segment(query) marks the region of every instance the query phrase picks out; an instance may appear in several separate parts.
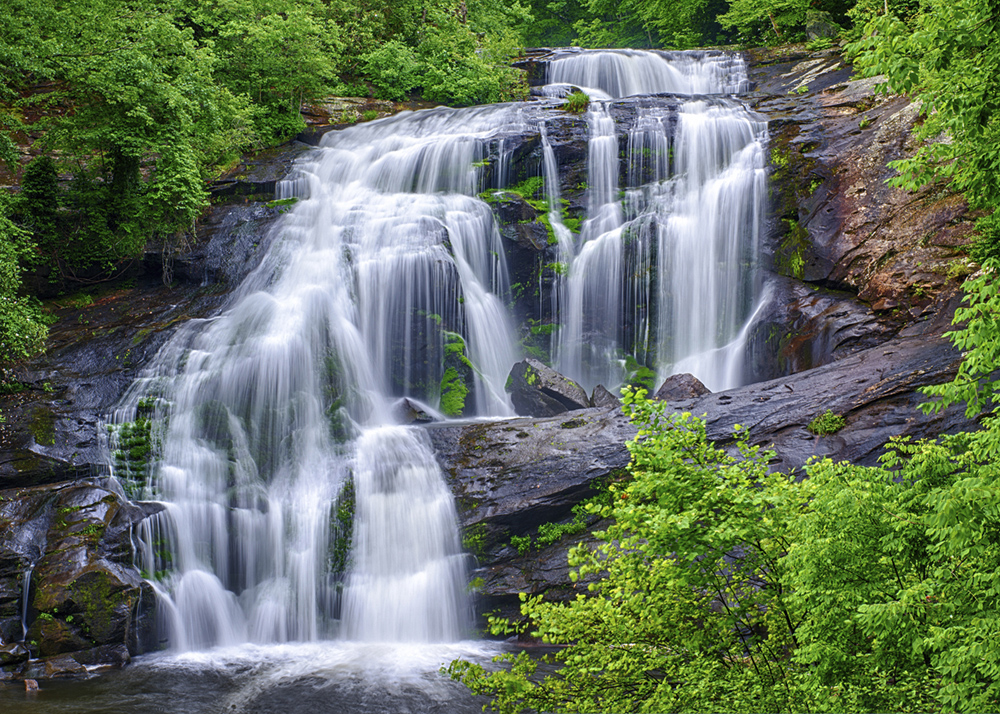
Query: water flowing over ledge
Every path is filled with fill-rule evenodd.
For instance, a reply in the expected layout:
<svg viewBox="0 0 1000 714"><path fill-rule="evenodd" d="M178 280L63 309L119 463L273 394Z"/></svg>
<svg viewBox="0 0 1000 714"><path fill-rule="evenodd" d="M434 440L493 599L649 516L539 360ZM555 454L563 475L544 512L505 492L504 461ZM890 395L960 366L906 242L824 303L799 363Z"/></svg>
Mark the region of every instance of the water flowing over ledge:
<svg viewBox="0 0 1000 714"><path fill-rule="evenodd" d="M295 199L269 252L218 317L190 323L162 350L144 378L134 385L112 421L148 427L155 460L141 495L166 503L166 510L143 524L137 560L158 589L167 639L176 650L339 638L372 642L454 642L468 634L471 618L455 509L423 432L393 424L401 399L430 414L496 417L513 414L504 383L512 365L523 356L514 319L505 245L488 198L523 178L512 174L514 138L537 134L552 249L562 267L553 292L558 323L551 336L555 366L585 387L621 385L630 359L661 375L690 370L714 390L740 384L745 328L760 301L757 255L763 201L766 125L731 94L747 87L741 60L719 53L571 52L551 63L550 80L585 88L593 97L585 119L588 130L587 214L575 233L560 212L559 171L546 133L559 101L408 113L329 134L281 186L281 198ZM637 104L635 121L623 137L611 110L621 97L666 93L683 96Z"/></svg>

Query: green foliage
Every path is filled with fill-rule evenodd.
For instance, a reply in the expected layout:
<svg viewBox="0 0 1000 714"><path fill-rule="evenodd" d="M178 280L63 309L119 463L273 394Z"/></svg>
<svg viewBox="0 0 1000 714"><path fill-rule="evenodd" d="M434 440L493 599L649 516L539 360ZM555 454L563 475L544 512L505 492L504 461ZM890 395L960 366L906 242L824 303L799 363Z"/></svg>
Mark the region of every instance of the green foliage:
<svg viewBox="0 0 1000 714"><path fill-rule="evenodd" d="M946 333L956 347L963 352L964 358L954 379L948 383L924 388L923 392L938 399L922 406L926 412L938 412L955 403L966 403L966 416L971 418L989 408L995 414L997 383L994 373L1000 366L1000 293L995 276L1000 262L989 258L979 275L965 283L964 306L956 309L955 324L965 325L962 329Z"/></svg>
<svg viewBox="0 0 1000 714"><path fill-rule="evenodd" d="M1000 73L1000 55L995 50L1000 42L1000 20L993 5L983 0L927 0L916 7L908 3L887 14L866 14L873 9L860 3L856 9L857 19L868 19L864 36L847 47L855 57L855 66L867 76L885 75L884 90L909 94L920 100L919 110L922 118L915 135L924 142L913 157L890 164L900 173L891 183L912 191L937 180L950 180L950 187L963 193L971 206L988 213L978 224L982 238L975 251L978 258L1000 257L1000 222L991 215L1000 203L1000 87L995 79Z"/></svg>
<svg viewBox="0 0 1000 714"><path fill-rule="evenodd" d="M462 546L464 550L473 554L481 558L485 553L487 533L484 522L478 522L468 527L463 531L462 538Z"/></svg>
<svg viewBox="0 0 1000 714"><path fill-rule="evenodd" d="M615 520L595 548L577 547L569 555L574 577L596 575L591 596L560 604L522 595L522 625L493 619L494 632L524 631L561 645L545 674L528 654L502 656L499 669L456 660L447 670L476 693L489 695L495 711L899 711L994 711L1000 703L1000 497L996 464L1000 462L1000 421L990 416L983 430L922 442L893 441L879 466L866 468L824 460L810 464L803 482L767 471L768 454L748 445L738 426L730 454L707 442L702 421L674 413L626 389L624 407L639 430L630 446L632 482L611 487L612 502L592 510Z"/></svg>
<svg viewBox="0 0 1000 714"><path fill-rule="evenodd" d="M846 425L845 417L835 414L830 410L826 410L824 413L816 417L808 424L807 429L814 434L819 435L828 435L833 434L839 431Z"/></svg>
<svg viewBox="0 0 1000 714"><path fill-rule="evenodd" d="M516 29L530 17L518 2L505 6L470 0L460 15L449 0L403 0L399 2L348 0L251 0L143 2L136 0L82 0L72 3L37 3L9 0L0 29L0 160L16 162L15 130L41 137L32 148L45 154L27 167L21 196L10 217L30 233L34 247L24 259L32 268L47 268L54 279L73 279L79 271L102 267L107 276L150 244L169 252L185 243L208 202L206 182L236 160L240 152L288 140L305 127L299 108L343 88L367 93L366 77L380 96L401 97L416 89L432 100L462 104L497 101L523 96L526 90L520 74L507 65L520 46Z"/></svg>
<svg viewBox="0 0 1000 714"><path fill-rule="evenodd" d="M589 106L590 100L589 96L582 92L576 91L568 96L563 107L566 111L577 114L585 113Z"/></svg>
<svg viewBox="0 0 1000 714"><path fill-rule="evenodd" d="M48 335L48 326L37 300L19 295L21 284L21 261L28 257L28 233L11 222L7 215L7 201L5 195L0 194L0 384L8 384L5 369L12 363L30 357L41 349Z"/></svg>
<svg viewBox="0 0 1000 714"><path fill-rule="evenodd" d="M517 535L511 537L511 544L517 551L519 555L525 555L530 551L532 540L530 536L515 536Z"/></svg>
<svg viewBox="0 0 1000 714"><path fill-rule="evenodd" d="M415 51L398 40L390 41L364 55L362 59L365 72L371 79L376 88L376 97L397 100L405 98L417 85L419 80L420 65Z"/></svg>

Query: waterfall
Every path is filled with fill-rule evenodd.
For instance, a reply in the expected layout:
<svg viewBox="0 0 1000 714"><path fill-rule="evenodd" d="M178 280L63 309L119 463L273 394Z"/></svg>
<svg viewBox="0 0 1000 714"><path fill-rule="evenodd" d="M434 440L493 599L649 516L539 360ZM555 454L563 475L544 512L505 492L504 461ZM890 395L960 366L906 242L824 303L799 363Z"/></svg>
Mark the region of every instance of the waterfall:
<svg viewBox="0 0 1000 714"><path fill-rule="evenodd" d="M745 379L742 368L745 324L756 309L759 288L756 270L760 226L766 197L765 162L766 123L739 101L725 97L687 98L691 95L726 95L747 89L746 71L740 58L720 53L661 53L630 51L583 51L551 61L547 81L578 86L593 96L586 120L590 129L589 211L576 252L567 260L569 268L560 300L565 305L558 346L558 369L588 389L600 384L615 387L636 367L656 370L658 382L671 373L691 372L714 391L737 386ZM665 110L663 105L634 101L636 118L627 138L627 185L619 187L619 144L609 112L610 99L661 93L682 95L677 110Z"/></svg>
<svg viewBox="0 0 1000 714"><path fill-rule="evenodd" d="M552 298L559 328L552 338L557 367L587 387L621 385L639 364L660 374L690 370L715 390L740 381L741 346L758 293L754 269L764 189L764 124L736 99L721 96L747 88L740 58L722 53L563 52L550 65L550 79L590 91L586 215L577 234L563 223L559 171L549 134L552 117L561 116L559 99L456 110L444 108L404 114L329 133L278 187L278 196L291 202L264 256L217 316L187 323L167 343L112 416L111 449L143 437L154 458L148 469L118 463L115 474L137 495L163 502L165 509L140 525L137 561L158 592L166 637L179 650L339 638L367 642L448 642L461 638L471 625L455 506L422 430L397 424L402 402L441 417L501 417L513 414L504 382L521 352L512 315L505 243L485 193L523 179L524 139L538 136L531 176L543 176L551 238L538 257L561 264ZM682 96L649 100L657 92Z"/></svg>
<svg viewBox="0 0 1000 714"><path fill-rule="evenodd" d="M281 190L299 201L284 219L270 251L218 317L187 324L160 353L144 378L134 385L114 421L133 423L148 417L158 458L144 495L164 501L167 509L144 524L139 563L160 589L170 642L181 650L219 645L314 640L339 636L366 640L453 641L469 628L464 558L458 541L455 510L424 435L417 429L392 426L393 402L402 397L441 411L501 416L511 413L503 384L517 355L504 300L510 291L499 233L489 205L475 196L484 148L499 126L519 126L519 110L508 106L409 114L328 135L323 147L299 166Z"/></svg>

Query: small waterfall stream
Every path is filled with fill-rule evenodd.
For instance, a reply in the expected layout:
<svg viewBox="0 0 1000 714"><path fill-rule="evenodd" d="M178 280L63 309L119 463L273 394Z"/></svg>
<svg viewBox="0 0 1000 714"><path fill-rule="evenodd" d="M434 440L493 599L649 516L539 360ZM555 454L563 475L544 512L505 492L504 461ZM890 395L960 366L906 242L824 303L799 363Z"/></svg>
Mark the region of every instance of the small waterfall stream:
<svg viewBox="0 0 1000 714"><path fill-rule="evenodd" d="M164 502L167 510L141 524L140 566L155 583L171 647L183 651L223 646L342 639L367 642L454 642L468 634L471 621L455 508L425 434L420 429L395 425L401 398L432 414L499 417L513 414L503 384L521 354L513 316L505 246L490 206L478 192L508 186L514 137L537 133L555 253L565 269L552 294L560 327L553 340L556 367L586 387L621 385L632 359L664 374L691 370L714 390L739 383L742 333L759 297L755 266L764 182L765 125L735 99L721 97L747 88L740 59L720 53L572 52L550 63L550 82L578 85L590 93L587 214L577 235L561 222L558 171L546 125L558 101L409 113L330 133L279 188L279 198L296 198L266 256L218 316L184 325L128 394L112 421L149 424L155 459L141 496ZM679 95L667 102L640 102L625 136L616 120L617 98L660 93ZM488 178L482 166L490 151L497 158Z"/></svg>

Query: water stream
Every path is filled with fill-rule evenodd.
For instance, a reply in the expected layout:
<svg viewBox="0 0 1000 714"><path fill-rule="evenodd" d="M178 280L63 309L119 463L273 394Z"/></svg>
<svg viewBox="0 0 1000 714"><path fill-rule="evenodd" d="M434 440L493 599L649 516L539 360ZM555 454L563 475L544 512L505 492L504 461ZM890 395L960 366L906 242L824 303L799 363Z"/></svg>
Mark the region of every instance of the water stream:
<svg viewBox="0 0 1000 714"><path fill-rule="evenodd" d="M521 352L513 316L505 246L490 206L478 192L507 186L516 138L538 133L556 258L566 266L553 294L560 327L553 340L556 367L585 386L620 386L634 361L663 375L690 370L715 390L740 383L742 342L760 294L755 265L764 183L765 124L737 100L725 96L747 88L741 60L721 53L569 52L550 65L550 82L574 84L590 92L587 213L578 235L562 225L557 167L547 132L559 100L408 113L330 133L279 188L279 198L295 198L266 256L218 316L184 325L128 394L111 421L122 424L149 419L155 462L148 478L132 487L167 509L142 524L138 563L157 588L165 638L176 658L208 650L253 658L258 646L338 640L341 653L381 643L453 643L472 635L466 576L468 563L459 542L455 508L425 434L417 428L396 425L402 399L432 414L499 417L513 414L503 384ZM616 111L632 100L635 118L624 136ZM662 93L677 95L663 101L616 99ZM499 158L489 180L482 165L491 151Z"/></svg>

